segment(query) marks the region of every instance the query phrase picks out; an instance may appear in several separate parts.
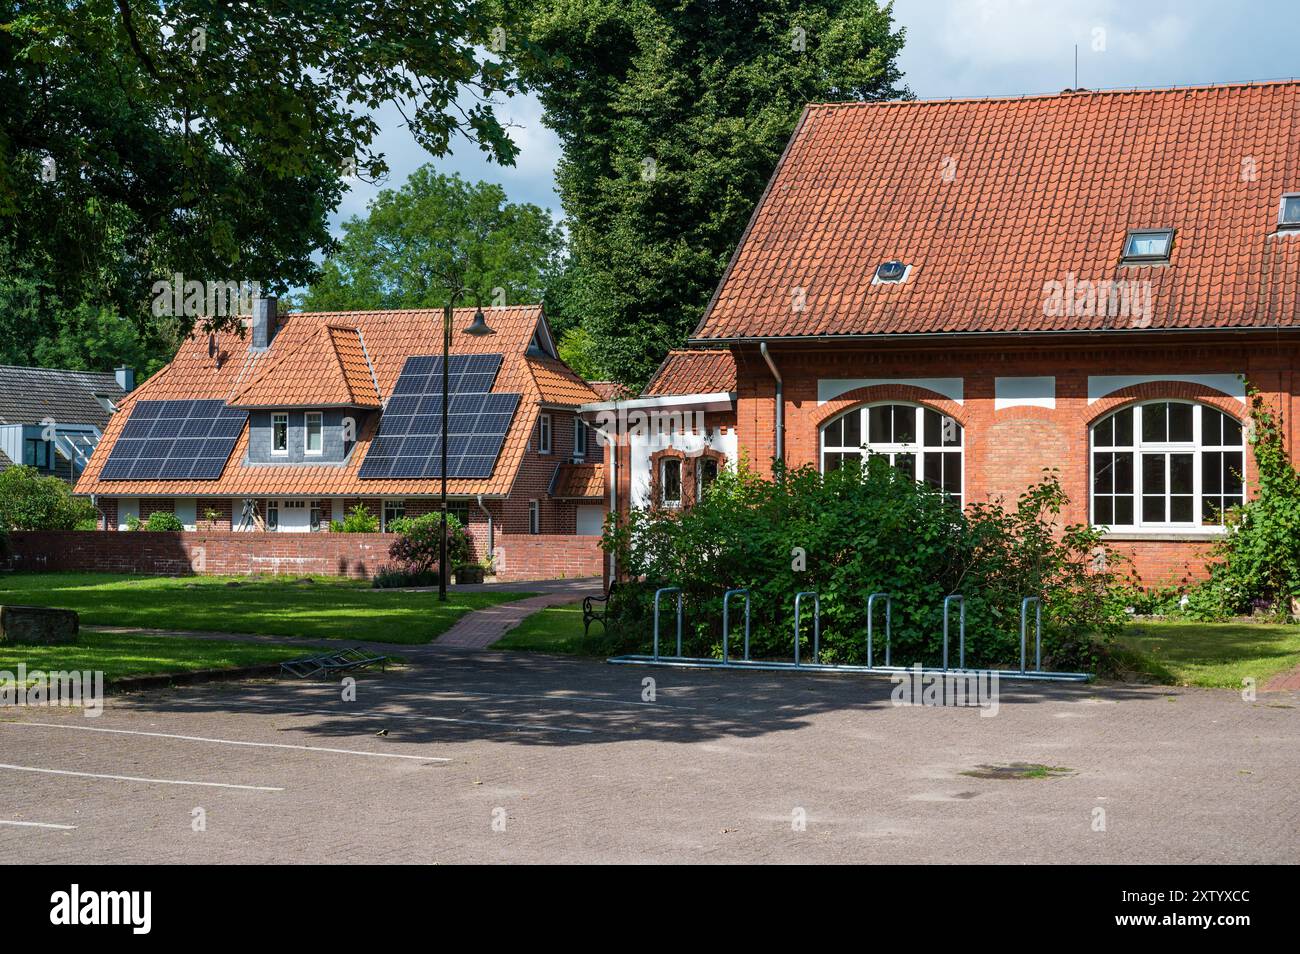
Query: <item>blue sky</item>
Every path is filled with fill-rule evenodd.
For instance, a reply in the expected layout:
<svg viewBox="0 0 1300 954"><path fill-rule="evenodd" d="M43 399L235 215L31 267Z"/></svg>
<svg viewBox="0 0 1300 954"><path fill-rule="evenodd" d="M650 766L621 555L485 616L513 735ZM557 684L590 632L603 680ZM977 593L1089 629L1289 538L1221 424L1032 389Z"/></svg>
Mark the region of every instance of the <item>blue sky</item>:
<svg viewBox="0 0 1300 954"><path fill-rule="evenodd" d="M1074 46L1078 44L1079 85L1089 88L1184 85L1283 78L1300 75L1300 8L1295 0L1017 0L895 0L895 21L907 28L907 39L900 61L908 85L919 98L958 97L1054 92L1074 84ZM501 183L512 200L531 202L561 213L552 173L560 152L556 137L542 125L540 105L529 96L503 102L499 114L517 125L512 134L522 150L515 168L492 165L470 142L459 140L452 155L433 160L411 141L395 108L377 114L383 131L378 144L393 170L385 186L399 186L418 165L431 160L440 171ZM334 227L349 216L361 214L378 188L356 183L333 218Z"/></svg>

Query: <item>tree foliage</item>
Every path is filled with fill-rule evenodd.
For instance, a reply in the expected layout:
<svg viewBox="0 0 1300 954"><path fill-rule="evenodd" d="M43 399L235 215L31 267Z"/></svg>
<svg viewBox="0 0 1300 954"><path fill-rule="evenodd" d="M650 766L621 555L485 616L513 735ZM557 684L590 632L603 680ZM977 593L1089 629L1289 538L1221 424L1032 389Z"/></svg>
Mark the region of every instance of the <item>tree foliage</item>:
<svg viewBox="0 0 1300 954"><path fill-rule="evenodd" d="M144 331L152 283L177 272L198 281L259 281L271 291L307 283L314 275L313 256L332 247L327 222L351 176L374 181L388 172L384 157L375 149L376 108L395 103L415 140L433 155L443 155L460 132L498 161L511 164L518 150L493 112L492 96L520 89L509 67L483 54L493 29L509 26L509 11L480 0L410 0L398 5L369 0L286 0L273 4L213 4L207 0L171 0L164 4L125 0L0 0L0 260L0 287L23 275L20 307L48 316L85 305L133 320ZM158 351L163 346L145 333L144 343ZM233 316L213 316L213 324L230 323Z"/></svg>
<svg viewBox="0 0 1300 954"><path fill-rule="evenodd" d="M549 278L557 271L564 239L547 211L531 204L509 203L501 186L484 182L467 183L458 176L440 175L427 165L417 169L399 189L380 191L364 219L354 217L344 223L344 236L337 251L325 261L321 277L309 290L303 306L310 310L443 307L449 299L448 277L462 281L468 289L454 300L453 305L540 303Z"/></svg>
<svg viewBox="0 0 1300 954"><path fill-rule="evenodd" d="M708 0L524 0L527 40L519 60L522 76L536 89L545 109L544 121L558 133L564 153L556 177L571 232L571 273L550 311L561 330L580 319L599 346L600 373L632 385L644 383L668 348L680 344L698 320L805 104L811 101L887 99L908 95L896 63L904 32L893 28L890 9L869 0L764 0L758 4Z"/></svg>
<svg viewBox="0 0 1300 954"><path fill-rule="evenodd" d="M1054 472L1022 495L1013 508L990 502L958 510L945 495L897 472L881 458L871 458L864 473L855 462L821 476L811 466L789 471L783 481L768 481L746 472L722 474L702 500L686 511L634 510L621 524L607 528L603 546L617 553L620 570L635 582L620 590L616 631L631 648L647 649L652 630L651 597L657 586L680 586L684 594L688 656L720 653L721 600L725 589L747 587L752 592L753 656L787 658L793 653L793 595L809 589L820 595L822 656L827 662L865 662L868 596L876 591L892 594L892 662L937 664L941 659L943 601L951 593L965 596L968 666L1019 666L1019 609L1023 596L1043 598L1045 668L1095 668L1123 618L1113 570L1099 532L1085 525L1062 526L1058 518L1067 501ZM810 656L812 627L806 615L801 626L802 655ZM877 606L875 651L883 657L883 607ZM738 602L733 609L733 647L743 630ZM953 610L951 660L957 660L957 617ZM662 623L672 630L670 607Z"/></svg>
<svg viewBox="0 0 1300 954"><path fill-rule="evenodd" d="M9 467L0 473L0 531L62 530L78 529L95 520L96 512L88 499L74 497L68 484L57 477L41 475L35 468L20 465Z"/></svg>

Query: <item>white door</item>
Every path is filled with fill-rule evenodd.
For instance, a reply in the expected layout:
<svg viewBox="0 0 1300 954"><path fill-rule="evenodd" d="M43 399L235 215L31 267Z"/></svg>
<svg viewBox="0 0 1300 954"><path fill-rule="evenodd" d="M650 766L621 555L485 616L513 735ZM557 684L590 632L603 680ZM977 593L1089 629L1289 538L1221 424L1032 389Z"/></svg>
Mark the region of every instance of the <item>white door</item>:
<svg viewBox="0 0 1300 954"><path fill-rule="evenodd" d="M279 532L310 532L310 509L305 500L286 499L279 502L278 527Z"/></svg>
<svg viewBox="0 0 1300 954"><path fill-rule="evenodd" d="M577 506L576 511L576 533L580 535L598 535L602 534L605 515L605 508L601 506Z"/></svg>

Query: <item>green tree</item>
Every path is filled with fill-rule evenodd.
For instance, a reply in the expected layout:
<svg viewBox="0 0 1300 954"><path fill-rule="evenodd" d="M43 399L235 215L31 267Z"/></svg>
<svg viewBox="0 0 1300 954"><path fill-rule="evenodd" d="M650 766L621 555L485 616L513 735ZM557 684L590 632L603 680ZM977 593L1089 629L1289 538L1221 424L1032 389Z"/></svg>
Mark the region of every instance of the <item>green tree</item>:
<svg viewBox="0 0 1300 954"><path fill-rule="evenodd" d="M598 344L601 373L629 384L643 384L669 347L681 344L699 318L806 102L908 97L896 64L904 32L893 28L891 8L868 0L761 0L753 3L677 0L525 0L528 37L517 56L524 79L537 90L545 110L544 121L558 133L564 153L556 177L570 229L572 262L562 298L550 311L562 328L580 319Z"/></svg>
<svg viewBox="0 0 1300 954"><path fill-rule="evenodd" d="M10 467L0 473L0 531L23 530L76 530L96 518L95 510L87 499L74 497L68 484L57 477L40 475L34 468L20 465Z"/></svg>
<svg viewBox="0 0 1300 954"><path fill-rule="evenodd" d="M469 289L454 304L531 303L541 301L549 278L557 270L564 240L548 211L531 204L508 203L502 187L485 182L467 183L458 176L437 174L428 164L416 170L399 190L384 190L373 200L364 219L353 217L344 223L344 236L336 253L325 261L320 280L310 287L303 304L310 310L437 307L447 304L447 274L458 274Z"/></svg>
<svg viewBox="0 0 1300 954"><path fill-rule="evenodd" d="M434 156L446 154L455 135L464 134L498 162L512 163L518 150L493 112L493 97L520 89L510 68L483 54L497 29L510 28L509 12L481 0L283 0L274 4L214 4L207 0L171 0L164 4L130 0L0 0L0 246L21 250L42 314L87 303L144 323L155 281L177 272L199 281L259 281L270 290L305 284L316 274L312 256L332 247L327 224L351 176L374 181L388 172L384 157L374 147L377 107L395 103L415 140ZM233 316L216 316L212 324L230 324Z"/></svg>

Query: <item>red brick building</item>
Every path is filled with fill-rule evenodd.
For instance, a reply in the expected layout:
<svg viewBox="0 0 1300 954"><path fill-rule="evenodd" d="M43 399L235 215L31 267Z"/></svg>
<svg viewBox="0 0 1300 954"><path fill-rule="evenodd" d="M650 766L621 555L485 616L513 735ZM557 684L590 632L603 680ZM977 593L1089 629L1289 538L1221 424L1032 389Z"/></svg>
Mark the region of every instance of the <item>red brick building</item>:
<svg viewBox="0 0 1300 954"><path fill-rule="evenodd" d="M686 351L670 357L646 392L682 411L707 410L702 420L688 419L680 434L732 427L738 454L763 471L776 459L830 469L850 455L876 453L965 502L1015 498L1047 468L1056 468L1072 501L1064 519L1101 526L1149 585L1202 573L1201 552L1223 532L1222 511L1248 496L1252 475L1246 387L1255 387L1283 414L1292 451L1300 451L1294 420L1300 405L1300 82L1167 90L1064 93L1026 98L814 105L807 108ZM652 457L621 447L620 506L641 502L669 479L670 499L689 503L688 459L704 445L685 449L680 470L669 440ZM735 393L730 404L719 404L718 389Z"/></svg>
<svg viewBox="0 0 1300 954"><path fill-rule="evenodd" d="M359 504L379 519L382 532L394 518L436 511L440 492L442 311L438 310L276 315L274 299L259 301L244 333L228 332L187 340L171 363L122 401L75 490L93 496L105 529L121 529L159 510L175 514L187 531L309 533L328 529ZM600 564L595 540L604 512L603 449L578 419L575 408L600 396L560 361L540 306L513 306L485 310L492 333L478 338L463 333L474 317L474 309L456 309L453 318L448 489L451 510L468 526L483 556L500 536L511 536L522 555L526 536L569 536L587 573ZM321 560L322 547L284 543L283 551ZM227 560L235 567L250 551L236 545Z"/></svg>

